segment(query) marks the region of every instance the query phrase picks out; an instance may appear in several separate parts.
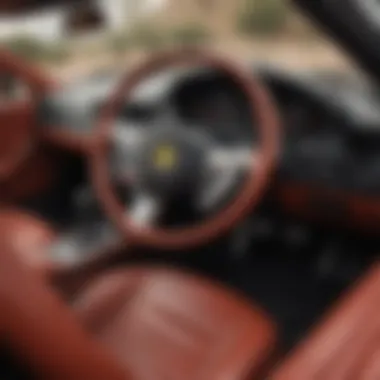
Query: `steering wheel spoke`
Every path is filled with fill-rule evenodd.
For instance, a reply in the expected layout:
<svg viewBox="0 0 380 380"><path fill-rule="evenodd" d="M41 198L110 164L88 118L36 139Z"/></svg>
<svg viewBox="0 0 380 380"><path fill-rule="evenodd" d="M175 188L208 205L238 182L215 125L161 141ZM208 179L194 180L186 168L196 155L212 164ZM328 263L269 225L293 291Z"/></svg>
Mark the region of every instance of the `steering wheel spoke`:
<svg viewBox="0 0 380 380"><path fill-rule="evenodd" d="M147 126L141 123L123 122L118 122L113 129L113 140L116 145L121 145L124 150L135 150L139 148L146 140L147 132Z"/></svg>
<svg viewBox="0 0 380 380"><path fill-rule="evenodd" d="M148 227L154 224L159 217L162 211L162 203L159 198L147 192L140 190L141 191L136 191L128 207L127 212L128 216L133 224L137 227Z"/></svg>
<svg viewBox="0 0 380 380"><path fill-rule="evenodd" d="M258 160L258 154L256 150L251 147L244 145L239 146L231 147L216 147L210 150L208 157L207 163L209 169L216 171L223 172L249 170L254 166L255 166Z"/></svg>
<svg viewBox="0 0 380 380"><path fill-rule="evenodd" d="M125 183L129 184L135 182L137 175L137 165L138 155L147 140L148 133L146 125L135 123L118 122L113 129L112 134L112 143L113 147L111 157L110 156L111 161L110 165L112 172L112 179L119 183Z"/></svg>
<svg viewBox="0 0 380 380"><path fill-rule="evenodd" d="M240 145L242 146L226 147L219 146L212 148L208 154L203 185L195 205L202 211L209 211L215 207L227 196L229 192L239 180L243 174L253 171L258 162L258 154L256 150L246 145Z"/></svg>

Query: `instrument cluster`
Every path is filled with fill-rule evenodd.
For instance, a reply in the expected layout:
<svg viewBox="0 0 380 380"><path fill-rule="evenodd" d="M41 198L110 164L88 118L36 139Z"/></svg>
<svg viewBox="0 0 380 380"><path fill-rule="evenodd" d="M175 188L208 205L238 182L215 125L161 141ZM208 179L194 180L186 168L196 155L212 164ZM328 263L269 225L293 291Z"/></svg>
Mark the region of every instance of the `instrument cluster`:
<svg viewBox="0 0 380 380"><path fill-rule="evenodd" d="M210 129L213 135L222 143L231 145L246 141L251 141L255 136L255 128L252 128L252 118L249 104L241 89L229 79L222 76L210 76L204 77L200 76L177 87L173 92L171 96L171 102L179 115L186 123L205 130Z"/></svg>

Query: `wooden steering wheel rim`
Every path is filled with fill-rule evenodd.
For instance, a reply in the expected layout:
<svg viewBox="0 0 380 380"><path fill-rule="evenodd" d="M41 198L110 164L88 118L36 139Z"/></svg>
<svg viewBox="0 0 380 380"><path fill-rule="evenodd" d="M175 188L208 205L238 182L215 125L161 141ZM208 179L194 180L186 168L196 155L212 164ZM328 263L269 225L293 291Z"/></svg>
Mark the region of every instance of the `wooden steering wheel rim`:
<svg viewBox="0 0 380 380"><path fill-rule="evenodd" d="M109 99L102 111L96 128L92 146L89 157L89 166L92 182L98 197L103 205L105 212L130 243L140 246L162 249L183 249L195 247L206 243L227 232L257 206L263 195L269 182L278 157L280 142L280 120L275 106L264 86L246 70L238 68L227 61L200 50L179 50L170 52L165 52L155 56L137 69L123 78L119 86ZM200 65L210 67L219 71L233 79L236 84L240 86L248 98L251 110L252 120L257 120L261 145L258 157L254 158L255 164L247 175L247 179L235 199L224 209L211 218L191 227L170 230L157 228L145 228L137 227L127 214L123 206L113 190L109 174L107 155L108 151L108 140L118 111L124 102L128 101L133 91L142 80L156 73L174 65Z"/></svg>

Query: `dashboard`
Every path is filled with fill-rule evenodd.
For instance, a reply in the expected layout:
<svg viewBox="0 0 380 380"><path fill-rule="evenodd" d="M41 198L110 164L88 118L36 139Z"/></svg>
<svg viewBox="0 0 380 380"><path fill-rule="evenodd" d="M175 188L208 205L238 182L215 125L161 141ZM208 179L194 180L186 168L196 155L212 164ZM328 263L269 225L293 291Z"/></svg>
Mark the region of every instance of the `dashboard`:
<svg viewBox="0 0 380 380"><path fill-rule="evenodd" d="M347 74L318 72L306 73L287 72L273 68L254 67L254 71L268 87L279 108L283 126L281 155L273 182L274 201L287 211L299 215L345 224L349 221L367 230L373 229L380 221L380 106L379 92L364 80ZM169 73L144 84L120 112L120 121L138 123L142 128L151 121L164 105L169 105L187 125L196 125L206 130L211 129L220 142L227 145L248 141L254 145L256 138L246 97L231 80L218 73L201 69L191 71ZM45 99L40 108L41 121L45 128L58 128L63 125L66 132L85 135L90 134L98 113L117 81L118 77L105 75L72 85Z"/></svg>
<svg viewBox="0 0 380 380"><path fill-rule="evenodd" d="M305 78L286 75L282 73L260 73L270 88L279 106L284 128L283 134L282 155L278 169L278 180L296 182L305 185L324 187L333 190L340 190L366 196L380 196L380 116L377 95L367 93L368 89L360 89L353 83L350 90L345 78L331 78L325 75L310 75ZM172 104L183 119L213 129L221 141L227 144L256 139L246 98L229 79L215 74L197 77L178 85L171 95Z"/></svg>
<svg viewBox="0 0 380 380"><path fill-rule="evenodd" d="M199 125L206 130L210 130L220 143L232 145L257 138L255 135L255 128L252 128L252 119L249 105L246 97L238 87L227 77L205 75L189 80L175 88L170 96L170 101L179 116L189 124Z"/></svg>

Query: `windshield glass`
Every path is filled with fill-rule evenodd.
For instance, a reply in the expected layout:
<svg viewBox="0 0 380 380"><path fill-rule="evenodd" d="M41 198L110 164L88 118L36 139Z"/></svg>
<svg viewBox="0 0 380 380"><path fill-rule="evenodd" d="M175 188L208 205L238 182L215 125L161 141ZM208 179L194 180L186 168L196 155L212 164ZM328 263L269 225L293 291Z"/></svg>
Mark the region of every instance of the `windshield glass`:
<svg viewBox="0 0 380 380"><path fill-rule="evenodd" d="M330 70L342 72L355 70L352 64L327 37L313 27L311 22L303 17L287 0L242 0L238 1L222 0L117 0L77 1L71 6L58 1L53 5L46 6L47 2L34 0L32 6L15 8L12 12L3 12L0 16L0 45L24 57L28 60L56 73L65 81L88 74L117 67L123 69L148 54L157 50L175 46L192 45L205 45L215 51L243 61L258 61L299 70L307 69Z"/></svg>

